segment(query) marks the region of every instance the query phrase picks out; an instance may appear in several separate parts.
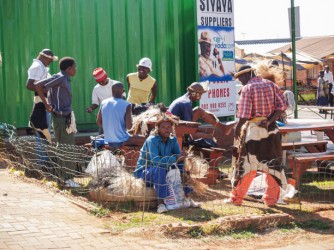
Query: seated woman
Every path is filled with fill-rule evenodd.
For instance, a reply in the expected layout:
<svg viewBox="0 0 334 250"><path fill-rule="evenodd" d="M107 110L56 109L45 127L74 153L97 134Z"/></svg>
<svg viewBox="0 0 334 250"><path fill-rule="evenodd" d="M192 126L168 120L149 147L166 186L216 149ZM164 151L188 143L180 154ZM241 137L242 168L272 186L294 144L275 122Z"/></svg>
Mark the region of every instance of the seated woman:
<svg viewBox="0 0 334 250"><path fill-rule="evenodd" d="M138 160L136 169L134 172L134 177L143 179L148 184L153 186L156 192L159 205L157 211L159 214L167 211L170 209L176 209L175 202L176 198L185 195L185 199L181 202L183 203L182 207L196 207L200 206L193 201L189 197L191 190L189 187L185 187L184 190L180 189L176 192L171 185L167 183L168 172L173 169L180 169L181 172L184 172L183 167L183 161L187 155L187 153L180 150L177 140L173 135L175 125L178 121L176 117L163 114L157 121L155 125L155 129L152 133L146 140L140 152L140 156ZM177 174L176 179L181 179L179 172L174 172Z"/></svg>

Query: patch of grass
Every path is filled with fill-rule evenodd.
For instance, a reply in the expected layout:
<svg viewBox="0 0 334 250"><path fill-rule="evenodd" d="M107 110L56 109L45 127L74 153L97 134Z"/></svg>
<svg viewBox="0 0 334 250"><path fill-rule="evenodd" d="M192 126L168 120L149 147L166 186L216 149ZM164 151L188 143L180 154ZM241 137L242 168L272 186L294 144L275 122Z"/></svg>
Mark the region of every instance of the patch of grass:
<svg viewBox="0 0 334 250"><path fill-rule="evenodd" d="M331 225L327 222L320 220L309 220L307 221L293 222L286 224L277 226L282 232L294 231L303 229L304 230L313 230L322 231L329 230L331 227Z"/></svg>
<svg viewBox="0 0 334 250"><path fill-rule="evenodd" d="M89 211L89 213L100 218L102 217L106 217L110 212L109 210L102 207L97 207Z"/></svg>
<svg viewBox="0 0 334 250"><path fill-rule="evenodd" d="M324 230L329 230L331 227L331 225L327 222L320 220L307 220L309 221L297 222L296 223L298 226L299 227L303 229L308 229L321 231Z"/></svg>
<svg viewBox="0 0 334 250"><path fill-rule="evenodd" d="M111 203L108 205L108 209L114 211L126 213L132 213L130 212L138 211L138 206L137 206L135 201L131 200L128 201L116 203Z"/></svg>
<svg viewBox="0 0 334 250"><path fill-rule="evenodd" d="M187 235L188 235L192 238L200 238L206 236L206 235L205 231L203 227L193 227L195 228L191 228L187 231Z"/></svg>
<svg viewBox="0 0 334 250"><path fill-rule="evenodd" d="M225 236L229 236L236 240L241 239L248 239L255 238L256 236L255 230L252 228L248 228L250 229L242 230L233 230L225 233Z"/></svg>

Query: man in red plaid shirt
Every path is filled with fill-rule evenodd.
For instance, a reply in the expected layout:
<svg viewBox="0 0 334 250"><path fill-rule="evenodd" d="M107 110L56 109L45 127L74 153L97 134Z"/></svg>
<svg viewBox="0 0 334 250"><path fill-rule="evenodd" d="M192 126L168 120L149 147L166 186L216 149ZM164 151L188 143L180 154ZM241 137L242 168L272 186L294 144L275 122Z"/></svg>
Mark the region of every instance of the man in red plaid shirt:
<svg viewBox="0 0 334 250"><path fill-rule="evenodd" d="M243 198L246 194L251 183L258 172L262 172L266 178L267 188L265 193L262 199L268 206L272 206L276 204L280 194L280 190L279 185L286 185L286 177L281 162L282 153L281 142L281 136L276 125L276 121L284 110L287 108L283 93L277 85L269 80L264 79L255 75L255 69L248 65L240 66L238 72L233 76L243 83L237 114L239 121L236 128L235 137L238 152L234 155L235 159L234 173L232 181L234 186L231 196L227 201L237 205L241 205Z"/></svg>

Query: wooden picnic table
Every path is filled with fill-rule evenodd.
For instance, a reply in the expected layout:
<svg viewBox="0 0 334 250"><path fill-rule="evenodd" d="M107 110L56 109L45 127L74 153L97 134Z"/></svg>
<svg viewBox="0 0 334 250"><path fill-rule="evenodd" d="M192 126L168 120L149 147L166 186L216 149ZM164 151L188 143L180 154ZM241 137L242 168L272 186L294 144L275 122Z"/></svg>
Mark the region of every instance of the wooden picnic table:
<svg viewBox="0 0 334 250"><path fill-rule="evenodd" d="M303 106L298 106L299 110L302 109L307 109L316 114L320 117L326 119L327 119L327 115L329 111L330 112L330 116L334 121L334 107L328 106L318 106L310 105L307 105ZM317 112L312 109L324 110L325 112L323 113ZM322 115L320 114L324 114L324 118Z"/></svg>
<svg viewBox="0 0 334 250"><path fill-rule="evenodd" d="M288 119L287 123L285 126L279 127L279 132L286 135L286 134L290 132L307 131L321 131L325 133L334 144L334 122L332 121L316 119Z"/></svg>
<svg viewBox="0 0 334 250"><path fill-rule="evenodd" d="M278 128L280 132L283 136L283 141L282 145L287 142L287 134L291 132L314 131L324 132L334 144L334 122L332 121L317 119L288 119L287 125ZM289 157L289 166L292 170L293 177L296 181L296 187L298 187L300 183L301 176L311 164L312 162L317 161L319 165L321 161L334 160L334 152L321 152L319 149L319 152L311 152L304 154L294 154ZM283 163L286 163L286 150L283 150ZM320 141L317 137L317 141L322 144L325 141Z"/></svg>

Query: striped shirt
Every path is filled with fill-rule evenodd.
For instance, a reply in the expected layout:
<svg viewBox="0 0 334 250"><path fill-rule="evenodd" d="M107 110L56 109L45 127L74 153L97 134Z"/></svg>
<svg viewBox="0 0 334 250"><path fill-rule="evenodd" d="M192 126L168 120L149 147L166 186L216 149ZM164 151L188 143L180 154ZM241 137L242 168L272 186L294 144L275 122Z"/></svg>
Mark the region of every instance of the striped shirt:
<svg viewBox="0 0 334 250"><path fill-rule="evenodd" d="M281 90L276 84L268 80L264 79L260 77L255 77L250 79L246 85L242 87L242 90L240 98L238 107L237 116L239 118L251 119L255 117L269 117L276 110L280 111L284 111L287 107L285 99Z"/></svg>

